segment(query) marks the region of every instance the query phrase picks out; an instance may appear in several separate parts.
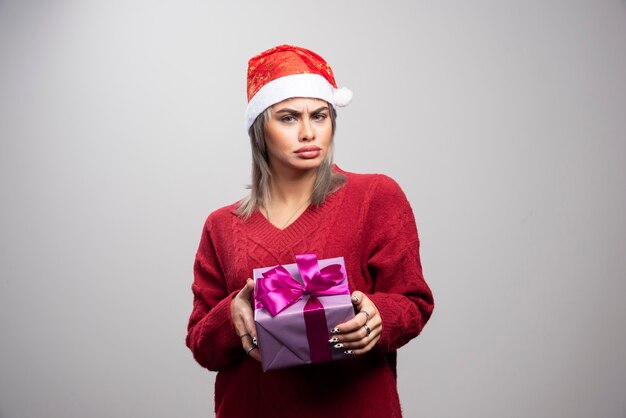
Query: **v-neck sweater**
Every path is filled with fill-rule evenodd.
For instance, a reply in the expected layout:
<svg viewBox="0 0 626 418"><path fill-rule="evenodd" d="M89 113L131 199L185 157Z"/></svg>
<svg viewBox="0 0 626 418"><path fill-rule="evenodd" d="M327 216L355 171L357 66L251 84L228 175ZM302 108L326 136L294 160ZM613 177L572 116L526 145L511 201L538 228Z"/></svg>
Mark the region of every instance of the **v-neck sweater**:
<svg viewBox="0 0 626 418"><path fill-rule="evenodd" d="M401 417L396 380L396 350L418 335L431 315L434 305L432 294L423 277L419 253L419 239L412 210L404 193L393 179L379 174L355 174L336 169L347 176L347 182L318 206L311 205L286 228L280 229L273 225L257 210L247 220L235 214L237 204L226 206L210 214L205 223L195 261L193 285L194 303L188 327L187 344L199 364L218 373L215 384L215 409L217 417L343 417L347 416L372 417ZM230 317L230 302L251 275L254 268L293 263L296 254L313 253L320 259L344 256L350 291L361 290L374 302L382 320L382 334L376 345L369 353L346 360L262 372L260 363L245 354Z"/></svg>

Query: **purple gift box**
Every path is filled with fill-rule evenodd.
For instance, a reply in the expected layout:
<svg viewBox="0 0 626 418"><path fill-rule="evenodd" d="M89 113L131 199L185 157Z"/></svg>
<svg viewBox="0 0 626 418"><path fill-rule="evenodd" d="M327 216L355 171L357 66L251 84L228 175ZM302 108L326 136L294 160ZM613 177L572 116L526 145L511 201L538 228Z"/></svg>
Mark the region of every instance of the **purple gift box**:
<svg viewBox="0 0 626 418"><path fill-rule="evenodd" d="M296 263L292 264L254 269L253 274L255 282L255 318L258 342L264 371L299 365L343 359L349 357L340 349L334 349L328 341L332 336L330 329L354 317L354 310L350 297L345 266L343 257L319 260L312 254L296 255Z"/></svg>

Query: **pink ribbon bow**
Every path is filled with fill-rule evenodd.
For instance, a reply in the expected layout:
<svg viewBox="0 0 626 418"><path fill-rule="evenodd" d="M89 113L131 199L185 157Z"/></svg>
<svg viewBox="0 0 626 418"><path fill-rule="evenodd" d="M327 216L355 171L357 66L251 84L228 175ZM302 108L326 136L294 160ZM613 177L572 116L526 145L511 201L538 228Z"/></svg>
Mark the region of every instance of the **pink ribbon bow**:
<svg viewBox="0 0 626 418"><path fill-rule="evenodd" d="M338 264L333 264L325 267L320 270L318 265L317 257L313 254L296 255L296 263L302 278L304 285L294 279L284 267L279 265L263 273L263 280L257 280L255 295L255 308L266 308L272 316L276 316L279 312L301 299L304 295L309 294L314 297L344 294L349 294L348 283L342 283L346 276L342 266Z"/></svg>

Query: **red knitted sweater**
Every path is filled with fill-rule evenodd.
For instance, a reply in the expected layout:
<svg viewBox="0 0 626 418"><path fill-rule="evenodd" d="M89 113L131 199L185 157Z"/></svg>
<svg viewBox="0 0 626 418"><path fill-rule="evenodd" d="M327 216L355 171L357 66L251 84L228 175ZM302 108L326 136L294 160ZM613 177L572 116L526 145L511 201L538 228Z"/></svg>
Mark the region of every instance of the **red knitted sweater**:
<svg viewBox="0 0 626 418"><path fill-rule="evenodd" d="M276 229L258 210L246 222L234 214L235 205L224 207L212 213L206 221L194 266L195 279L193 283L194 304L188 327L187 344L198 363L210 370L218 371L215 386L215 406L217 417L355 417L401 417L401 412L396 383L396 350L420 333L431 314L433 307L432 293L423 279L419 255L419 242L413 214L404 193L391 178L381 175L362 175L344 172L347 177L346 185L332 194L319 207L311 206L285 230ZM315 253L320 259L344 256L350 291L361 290L369 296L379 310L383 322L381 338L374 349L366 355L347 360L262 372L260 363L245 355L230 318L230 303L234 295L243 287L253 268L294 262L296 254Z"/></svg>

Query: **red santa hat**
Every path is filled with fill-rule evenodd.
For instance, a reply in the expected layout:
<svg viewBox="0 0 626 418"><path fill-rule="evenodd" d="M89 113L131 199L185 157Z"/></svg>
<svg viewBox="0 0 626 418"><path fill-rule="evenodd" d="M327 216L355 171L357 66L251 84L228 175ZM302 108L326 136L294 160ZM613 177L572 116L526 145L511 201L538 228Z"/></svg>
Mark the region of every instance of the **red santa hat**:
<svg viewBox="0 0 626 418"><path fill-rule="evenodd" d="M246 130L250 128L257 116L271 106L283 100L294 97L305 97L322 99L335 106L346 106L352 98L352 92L346 88L338 88L331 68L323 58L312 51L300 47L288 45L279 45L257 55L249 60L247 78L247 88L248 104L246 112Z"/></svg>

